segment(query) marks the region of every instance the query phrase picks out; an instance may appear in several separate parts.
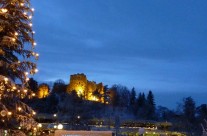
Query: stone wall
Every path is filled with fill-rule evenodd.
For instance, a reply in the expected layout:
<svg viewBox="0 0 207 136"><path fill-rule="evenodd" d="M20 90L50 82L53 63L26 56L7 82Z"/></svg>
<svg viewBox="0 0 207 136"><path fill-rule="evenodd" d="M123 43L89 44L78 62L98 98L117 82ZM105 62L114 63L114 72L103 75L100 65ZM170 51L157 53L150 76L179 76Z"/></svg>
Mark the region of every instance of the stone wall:
<svg viewBox="0 0 207 136"><path fill-rule="evenodd" d="M103 96L104 88L102 83L96 84L96 82L92 81L88 81L86 75L82 73L83 74L75 74L70 76L70 82L67 88L67 92L69 93L74 90L78 95L79 97L83 97L84 99L94 101L103 102Z"/></svg>

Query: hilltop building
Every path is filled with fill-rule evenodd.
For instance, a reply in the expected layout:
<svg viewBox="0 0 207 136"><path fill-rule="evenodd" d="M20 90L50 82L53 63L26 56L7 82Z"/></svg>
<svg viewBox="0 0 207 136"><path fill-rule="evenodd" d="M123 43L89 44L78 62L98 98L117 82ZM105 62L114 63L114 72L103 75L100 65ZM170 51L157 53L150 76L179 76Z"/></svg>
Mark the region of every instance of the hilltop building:
<svg viewBox="0 0 207 136"><path fill-rule="evenodd" d="M49 95L49 86L48 85L43 83L44 84L39 85L37 93L37 97L40 99L45 98Z"/></svg>
<svg viewBox="0 0 207 136"><path fill-rule="evenodd" d="M67 87L67 92L70 93L72 91L76 91L76 92L78 96L84 98L86 100L101 102L103 103L104 101L103 94L104 96L104 87L102 83L95 84L97 83L93 81L88 81L86 75L85 76L82 72L82 74L75 74L70 76L70 81L68 86Z"/></svg>

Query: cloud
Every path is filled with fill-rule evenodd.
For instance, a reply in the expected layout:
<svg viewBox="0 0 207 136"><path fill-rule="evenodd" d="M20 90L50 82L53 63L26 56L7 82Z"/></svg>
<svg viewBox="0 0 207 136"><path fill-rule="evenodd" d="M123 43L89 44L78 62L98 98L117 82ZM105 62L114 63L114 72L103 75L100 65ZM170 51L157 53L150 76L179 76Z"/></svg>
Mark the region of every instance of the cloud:
<svg viewBox="0 0 207 136"><path fill-rule="evenodd" d="M99 0L78 1L74 0L62 0L61 2L57 0L51 1L34 1L32 2L36 8L36 13L34 19L34 29L36 29L36 37L38 44L37 49L40 53L40 59L38 63L40 71L39 75L35 76L37 79L47 81L61 78L68 82L70 74L79 73L84 73L93 80L111 85L116 83L124 84L130 87L134 86L138 88L153 89L159 92L187 91L190 92L206 90L205 85L207 72L206 54L207 50L207 41L206 37L207 33L207 27L205 22L207 21L206 12L205 1L200 2L196 1L177 1L141 1L107 0L103 1Z"/></svg>

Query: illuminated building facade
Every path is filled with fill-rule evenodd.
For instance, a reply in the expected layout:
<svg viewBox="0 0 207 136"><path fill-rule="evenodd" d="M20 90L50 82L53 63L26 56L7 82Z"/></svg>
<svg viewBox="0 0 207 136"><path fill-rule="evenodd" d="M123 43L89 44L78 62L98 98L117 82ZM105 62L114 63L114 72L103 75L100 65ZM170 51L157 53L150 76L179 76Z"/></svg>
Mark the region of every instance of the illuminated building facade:
<svg viewBox="0 0 207 136"><path fill-rule="evenodd" d="M86 100L101 102L103 103L104 101L103 95L104 93L104 88L102 83L96 84L96 82L92 81L88 81L86 75L82 74L75 74L70 76L70 82L67 88L67 92L69 93L74 90L75 92L76 90L76 92L79 97L83 97Z"/></svg>
<svg viewBox="0 0 207 136"><path fill-rule="evenodd" d="M40 98L46 98L49 94L49 86L46 84L42 84L38 87L38 91L37 94L38 98L42 99Z"/></svg>

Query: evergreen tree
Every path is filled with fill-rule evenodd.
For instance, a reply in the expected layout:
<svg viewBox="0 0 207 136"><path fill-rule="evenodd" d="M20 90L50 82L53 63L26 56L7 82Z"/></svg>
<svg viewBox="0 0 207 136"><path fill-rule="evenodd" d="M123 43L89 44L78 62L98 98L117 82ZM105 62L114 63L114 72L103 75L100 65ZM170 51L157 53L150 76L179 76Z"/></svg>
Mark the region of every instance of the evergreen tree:
<svg viewBox="0 0 207 136"><path fill-rule="evenodd" d="M33 9L30 8L30 4L28 0L1 0L0 5L0 60L0 74L12 79L19 79L23 82L21 83L25 83L30 79L26 77L29 73L34 74L36 71L37 73L36 64L30 60L33 58L36 59L38 58L38 54L34 52L34 47L36 44L33 38L32 24L31 20L33 13ZM32 49L30 50L27 49Z"/></svg>
<svg viewBox="0 0 207 136"><path fill-rule="evenodd" d="M108 85L105 85L104 88L104 92L103 96L104 100L104 104L105 106L108 101L109 96L108 93L108 88L109 90Z"/></svg>
<svg viewBox="0 0 207 136"><path fill-rule="evenodd" d="M37 92L38 88L38 82L32 78L30 78L28 82L28 88L34 92Z"/></svg>
<svg viewBox="0 0 207 136"><path fill-rule="evenodd" d="M196 108L196 113L197 111L199 121L204 121L202 120L207 119L207 104L202 104Z"/></svg>
<svg viewBox="0 0 207 136"><path fill-rule="evenodd" d="M135 114L136 114L136 92L134 87L133 87L130 93L130 105L129 106L131 111Z"/></svg>
<svg viewBox="0 0 207 136"><path fill-rule="evenodd" d="M34 47L36 44L33 38L32 23L31 18L32 20L33 11L30 7L30 0L1 0L0 3L0 110L1 116L0 128L14 128L19 126L23 129L27 129L27 130L31 129L36 126L36 124L32 117L35 112L31 108L21 101L21 99L27 96L28 90L24 87L29 79L28 76L29 74L33 74L37 72L36 65L34 61L40 56L34 51ZM21 85L19 86L15 84L15 79L21 82Z"/></svg>
<svg viewBox="0 0 207 136"><path fill-rule="evenodd" d="M117 85L113 85L111 89L110 88L111 92L111 103L113 107L113 109L114 111L116 107L119 106L120 100L120 94L119 94Z"/></svg>
<svg viewBox="0 0 207 136"><path fill-rule="evenodd" d="M145 94L143 93L139 93L139 95L137 99L136 108L136 113L138 117L138 118L145 119L146 117L146 101Z"/></svg>
<svg viewBox="0 0 207 136"><path fill-rule="evenodd" d="M66 92L66 88L67 88L64 81L60 79L58 80L56 80L53 86L52 91L52 92L57 93L61 93Z"/></svg>
<svg viewBox="0 0 207 136"><path fill-rule="evenodd" d="M130 93L130 103L131 107L133 105L135 105L136 101L136 92L134 87L133 87Z"/></svg>
<svg viewBox="0 0 207 136"><path fill-rule="evenodd" d="M186 97L188 98L184 98L184 100L183 111L186 118L190 123L192 123L196 120L195 119L196 108L194 100L190 97Z"/></svg>
<svg viewBox="0 0 207 136"><path fill-rule="evenodd" d="M149 91L148 95L147 96L147 106L146 104L147 108L146 106L147 110L147 117L148 119L152 119L155 113L155 107L154 96L152 92L153 91Z"/></svg>
<svg viewBox="0 0 207 136"><path fill-rule="evenodd" d="M193 98L189 97L185 98L183 100L183 111L184 115L183 119L184 123L183 121L183 126L184 126L186 131L190 134L187 135L192 135L193 132L197 132L195 131L199 129L197 128L201 128L199 127L201 126L197 127L196 120L195 116L196 110L195 102L194 102Z"/></svg>

